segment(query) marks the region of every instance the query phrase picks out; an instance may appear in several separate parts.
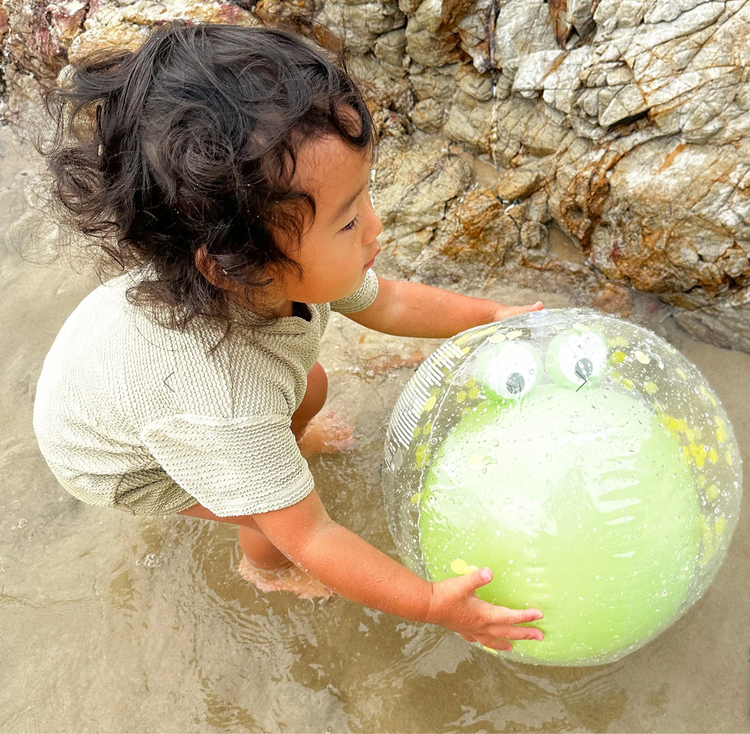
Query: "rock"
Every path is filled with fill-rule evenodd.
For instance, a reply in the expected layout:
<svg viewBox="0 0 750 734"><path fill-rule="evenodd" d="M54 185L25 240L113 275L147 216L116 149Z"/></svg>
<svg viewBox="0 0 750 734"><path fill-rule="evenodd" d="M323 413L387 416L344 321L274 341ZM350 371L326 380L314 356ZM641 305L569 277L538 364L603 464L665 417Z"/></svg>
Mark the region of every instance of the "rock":
<svg viewBox="0 0 750 734"><path fill-rule="evenodd" d="M443 125L445 114L445 107L435 99L429 98L416 103L413 108L411 114L411 118L415 125L421 130L428 133L436 133L440 131Z"/></svg>
<svg viewBox="0 0 750 734"><path fill-rule="evenodd" d="M389 140L383 141L379 151L379 159L388 169L387 173L376 170L373 183L373 194L384 212L381 221L395 236L436 224L442 219L446 202L461 195L471 180L471 170L465 161L449 152L445 139L425 137L419 140L393 142Z"/></svg>
<svg viewBox="0 0 750 734"><path fill-rule="evenodd" d="M362 3L334 2L328 0L314 19L328 28L340 39L351 53L362 54L372 51L378 36L402 27L405 23L404 15L395 2L383 2L376 0Z"/></svg>
<svg viewBox="0 0 750 734"><path fill-rule="evenodd" d="M480 188L469 191L461 200L456 202L448 214L438 226L433 245L433 250L458 262L482 262L495 267L500 267L504 264L506 253L517 243L519 235L518 227L512 218L504 216L502 204L491 189Z"/></svg>
<svg viewBox="0 0 750 734"><path fill-rule="evenodd" d="M307 19L312 19L315 9L315 5L314 0L259 0L253 7L253 13L258 16L265 19L270 19L276 17L288 18L297 15Z"/></svg>
<svg viewBox="0 0 750 734"><path fill-rule="evenodd" d="M371 55L367 54L362 56L353 58L349 64L350 72L362 89L372 109L387 111L394 111L407 117L412 107L410 84L404 77L394 78L388 71L386 63Z"/></svg>
<svg viewBox="0 0 750 734"><path fill-rule="evenodd" d="M440 0L422 0L414 12L414 16L421 26L432 33L436 33L446 22L451 9L451 5L455 5L455 2Z"/></svg>
<svg viewBox="0 0 750 734"><path fill-rule="evenodd" d="M342 38L383 140L372 192L385 227L383 238L402 273L418 279L459 279L470 264L489 277L510 264L541 278L554 273L577 295L582 279L598 284L584 290L589 302L611 312L626 313L628 288L656 294L688 332L713 343L750 350L750 4L742 0L346 0L263 0L238 6L210 0L101 0L89 4L79 0L6 0L0 8L0 43L5 51L3 116L17 120L25 102L53 83L61 68L100 46L137 46L153 26L170 19L253 24L264 18L297 13L318 23L316 32L321 43L335 49ZM574 240L576 250L547 241L549 231Z"/></svg>
<svg viewBox="0 0 750 734"><path fill-rule="evenodd" d="M461 53L457 47L459 40L457 33L446 31L432 32L421 24L416 16L410 16L406 28L406 43L407 51L411 59L424 66L431 67L438 67L460 61Z"/></svg>
<svg viewBox="0 0 750 734"><path fill-rule="evenodd" d="M443 130L444 135L452 140L466 143L470 149L478 153L489 153L492 147L493 139L493 127L492 120L496 107L493 103L482 103L458 90L454 97L454 103L449 110Z"/></svg>
<svg viewBox="0 0 750 734"><path fill-rule="evenodd" d="M739 349L750 352L750 329L747 325L750 321L750 295L747 288L736 293L726 302L709 305L699 309L685 310L678 310L675 316L676 321L695 338L726 349Z"/></svg>
<svg viewBox="0 0 750 734"><path fill-rule="evenodd" d="M506 76L513 78L518 69L519 64L527 54L542 51L558 51L547 5L539 0L509 0L500 4L495 24L496 31L494 42L495 54L493 67L501 69Z"/></svg>
<svg viewBox="0 0 750 734"><path fill-rule="evenodd" d="M461 47L472 58L473 64L477 71L481 73L489 72L493 68L495 59L495 42L496 0L474 0L464 16L456 23Z"/></svg>
<svg viewBox="0 0 750 734"><path fill-rule="evenodd" d="M28 75L40 83L42 89L48 88L66 61L66 47L75 33L71 25L75 22L83 23L83 17L79 9L71 7L75 20L67 14L65 5L52 7L48 12L46 2L35 0L23 3L19 0L11 0L3 3L2 25L6 28L2 35L4 76L7 83L11 82L11 89L16 88L20 90L24 87L19 77Z"/></svg>
<svg viewBox="0 0 750 734"><path fill-rule="evenodd" d="M589 34L594 30L595 26L593 18L593 12L598 4L598 0L549 0L550 16L552 20L556 44L562 48L567 47L569 43L588 39Z"/></svg>
<svg viewBox="0 0 750 734"><path fill-rule="evenodd" d="M374 44L373 49L375 56L384 61L391 64L396 67L401 67L401 71L404 75L406 72L403 68L403 64L406 48L406 33L405 28L398 28L398 29L379 35Z"/></svg>
<svg viewBox="0 0 750 734"><path fill-rule="evenodd" d="M0 42L4 42L9 29L8 17L8 13L5 7L0 6Z"/></svg>
<svg viewBox="0 0 750 734"><path fill-rule="evenodd" d="M632 304L632 297L628 288L623 286L610 283L603 283L599 291L594 298L592 302L592 306L608 313L623 318L627 318L631 312Z"/></svg>
<svg viewBox="0 0 750 734"><path fill-rule="evenodd" d="M57 36L63 44L72 40L80 31L89 9L88 3L78 0L67 0L67 2L49 3L46 8L50 24L55 30Z"/></svg>
<svg viewBox="0 0 750 734"><path fill-rule="evenodd" d="M474 66L465 64L459 67L456 73L456 80L458 88L465 94L479 101L488 101L493 98L493 85L491 77L486 74L482 74L477 71Z"/></svg>
<svg viewBox="0 0 750 734"><path fill-rule="evenodd" d="M424 68L417 73L411 73L409 78L416 100L433 99L443 102L445 106L450 106L456 89L459 68L459 64L451 64L441 68Z"/></svg>
<svg viewBox="0 0 750 734"><path fill-rule="evenodd" d="M193 20L197 22L238 24L243 25L256 25L260 23L256 16L236 6L219 2L205 2L201 0L167 0L157 3L146 0L138 0L132 3L123 5L109 4L99 6L87 19L84 32L77 36L70 46L68 56L71 63L77 63L93 51L105 46L135 49L156 25L171 20Z"/></svg>
<svg viewBox="0 0 750 734"><path fill-rule="evenodd" d="M591 234L591 259L608 277L617 278L626 275L637 288L664 293L687 291L698 285L703 289L714 290L727 278L739 278L750 271L750 195L740 186L747 177L750 146L703 148L698 152L695 147L668 138L648 141L614 163L607 177L606 202L601 211L601 223L594 225ZM665 212L672 212L672 226L666 231L663 225Z"/></svg>
<svg viewBox="0 0 750 734"><path fill-rule="evenodd" d="M384 249L389 249L401 267L410 268L410 260L416 257L429 242L437 226L444 217L447 202L461 195L472 179L471 168L463 159L450 153L444 139L429 137L418 138L410 141L387 139L382 142L378 155L378 163L371 189L375 204L381 213L381 221L385 230L380 240Z"/></svg>
<svg viewBox="0 0 750 734"><path fill-rule="evenodd" d="M496 190L499 197L504 200L509 201L526 197L538 190L542 185L545 179L544 173L538 168L519 168L507 170L502 177L498 185Z"/></svg>

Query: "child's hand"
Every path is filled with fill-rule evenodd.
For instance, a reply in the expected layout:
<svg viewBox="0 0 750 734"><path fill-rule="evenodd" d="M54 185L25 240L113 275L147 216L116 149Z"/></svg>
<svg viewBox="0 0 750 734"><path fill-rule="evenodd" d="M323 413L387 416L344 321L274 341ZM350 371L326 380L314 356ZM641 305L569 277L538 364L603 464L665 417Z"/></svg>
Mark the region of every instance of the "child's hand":
<svg viewBox="0 0 750 734"><path fill-rule="evenodd" d="M475 594L476 589L489 583L492 579L491 569L483 568L465 576L448 579L432 584L432 594L427 622L440 625L459 634L469 642L478 642L486 647L507 651L512 650L512 644L507 640L522 639L542 640L544 636L540 629L529 627L518 627L514 625L538 620L544 616L536 609L515 610L491 604L481 600Z"/></svg>
<svg viewBox="0 0 750 734"><path fill-rule="evenodd" d="M493 316L493 321L500 321L511 316L523 313L543 310L543 303L540 301L532 305L521 306L515 307L498 304Z"/></svg>

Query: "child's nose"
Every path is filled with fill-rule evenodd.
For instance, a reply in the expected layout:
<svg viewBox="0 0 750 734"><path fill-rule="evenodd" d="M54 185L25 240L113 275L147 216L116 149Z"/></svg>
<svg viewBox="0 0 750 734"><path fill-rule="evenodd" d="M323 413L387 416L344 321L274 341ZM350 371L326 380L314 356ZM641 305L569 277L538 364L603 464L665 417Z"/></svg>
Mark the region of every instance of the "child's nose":
<svg viewBox="0 0 750 734"><path fill-rule="evenodd" d="M370 226L368 229L368 237L366 241L370 242L378 236L382 232L383 228L379 218L375 214L371 208L371 221Z"/></svg>
<svg viewBox="0 0 750 734"><path fill-rule="evenodd" d="M371 199L368 197L368 225L367 232L368 236L365 242L370 242L378 236L382 231L382 225L378 216L375 214Z"/></svg>

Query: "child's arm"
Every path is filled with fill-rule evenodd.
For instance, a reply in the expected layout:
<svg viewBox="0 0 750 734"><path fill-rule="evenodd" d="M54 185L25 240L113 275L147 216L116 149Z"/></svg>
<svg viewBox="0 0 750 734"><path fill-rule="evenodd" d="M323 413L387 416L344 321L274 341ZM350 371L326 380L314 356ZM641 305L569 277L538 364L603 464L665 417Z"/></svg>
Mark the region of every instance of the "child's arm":
<svg viewBox="0 0 750 734"><path fill-rule="evenodd" d="M280 510L254 515L257 524L274 545L311 576L344 597L367 606L414 621L438 624L458 633L471 642L477 641L486 646L503 650L512 649L508 639L543 639L541 631L535 628L513 626L542 618L542 613L535 609L515 610L493 605L477 598L474 590L490 582L493 576L483 577L484 568L466 576L433 583L426 581L376 549L358 536L330 519L314 490L310 495L296 504Z"/></svg>
<svg viewBox="0 0 750 734"><path fill-rule="evenodd" d="M510 307L485 299L471 297L423 284L400 281L391 281L378 277L379 290L375 301L366 309L346 315L357 323L377 331L399 336L439 338L446 338L472 327L500 320L519 313L541 310L543 306L541 302L528 306Z"/></svg>

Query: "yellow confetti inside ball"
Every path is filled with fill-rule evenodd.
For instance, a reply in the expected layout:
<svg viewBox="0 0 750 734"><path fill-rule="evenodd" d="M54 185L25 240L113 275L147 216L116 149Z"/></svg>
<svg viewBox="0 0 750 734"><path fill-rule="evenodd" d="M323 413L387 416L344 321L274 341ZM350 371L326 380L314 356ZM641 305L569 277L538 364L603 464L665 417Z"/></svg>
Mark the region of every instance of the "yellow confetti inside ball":
<svg viewBox="0 0 750 734"><path fill-rule="evenodd" d="M390 529L405 565L434 582L488 566L494 570L493 582L477 591L480 598L505 607L542 609L544 641L515 641L513 652L499 654L524 663L572 666L595 665L615 661L647 643L679 618L705 592L725 556L739 513L742 485L741 458L729 419L715 394L697 369L665 340L638 325L589 309L575 308L527 313L456 335L425 360L405 388L394 409L387 432L383 486Z"/></svg>

